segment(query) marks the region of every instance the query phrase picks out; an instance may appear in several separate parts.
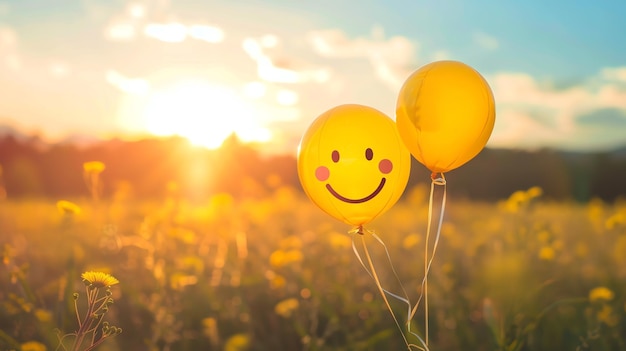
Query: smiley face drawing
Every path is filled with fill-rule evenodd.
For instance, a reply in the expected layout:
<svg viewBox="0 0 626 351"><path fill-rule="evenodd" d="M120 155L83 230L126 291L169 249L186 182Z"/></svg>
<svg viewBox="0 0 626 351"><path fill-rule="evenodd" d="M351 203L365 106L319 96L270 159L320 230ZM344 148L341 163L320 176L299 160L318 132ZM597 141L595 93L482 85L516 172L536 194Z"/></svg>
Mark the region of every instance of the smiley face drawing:
<svg viewBox="0 0 626 351"><path fill-rule="evenodd" d="M306 194L317 206L330 215L350 225L361 226L369 222L392 207L402 195L409 178L411 156L401 140L394 121L383 113L371 107L354 104L336 106L320 115L310 126L305 133L298 148L298 175Z"/></svg>

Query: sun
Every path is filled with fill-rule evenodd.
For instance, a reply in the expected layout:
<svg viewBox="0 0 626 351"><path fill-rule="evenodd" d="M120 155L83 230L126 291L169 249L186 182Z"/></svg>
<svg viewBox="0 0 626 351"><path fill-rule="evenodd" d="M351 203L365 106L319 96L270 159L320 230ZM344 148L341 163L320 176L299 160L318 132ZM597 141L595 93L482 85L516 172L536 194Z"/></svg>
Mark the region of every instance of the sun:
<svg viewBox="0 0 626 351"><path fill-rule="evenodd" d="M177 135L187 138L192 144L212 149L220 147L225 139L234 133L244 142L268 142L272 136L270 131L259 124L254 110L235 90L212 84L206 81L198 80L183 80L161 89L153 91L148 98L142 112L143 126L149 133L159 136L168 136Z"/></svg>

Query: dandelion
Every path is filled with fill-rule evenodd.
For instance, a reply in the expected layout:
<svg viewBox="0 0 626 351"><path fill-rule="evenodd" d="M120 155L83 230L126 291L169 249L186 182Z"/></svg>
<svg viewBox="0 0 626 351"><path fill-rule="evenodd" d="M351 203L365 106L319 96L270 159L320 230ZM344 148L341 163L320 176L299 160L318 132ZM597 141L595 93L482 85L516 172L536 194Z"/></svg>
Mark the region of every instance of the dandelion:
<svg viewBox="0 0 626 351"><path fill-rule="evenodd" d="M281 267L286 266L293 263L301 262L303 259L303 255L301 251L293 249L295 250L286 250L288 251L281 250L277 250L273 252L270 256L270 264L274 267Z"/></svg>
<svg viewBox="0 0 626 351"><path fill-rule="evenodd" d="M609 326L613 327L617 325L619 321L619 320L618 316L614 313L612 307L606 304L602 306L602 308L597 312L596 316L598 320L599 321Z"/></svg>
<svg viewBox="0 0 626 351"><path fill-rule="evenodd" d="M21 346L21 350L24 351L47 351L47 347L43 344L39 342L35 341L27 341L29 342L22 343Z"/></svg>
<svg viewBox="0 0 626 351"><path fill-rule="evenodd" d="M410 234L403 239L402 246L406 249L410 249L417 245L421 240L420 236L416 234Z"/></svg>
<svg viewBox="0 0 626 351"><path fill-rule="evenodd" d="M102 184L101 184L99 176L105 169L104 163L97 161L91 161L83 163L83 168L84 172L83 174L85 182L89 190L94 201L97 201L99 198L99 192L100 194Z"/></svg>
<svg viewBox="0 0 626 351"><path fill-rule="evenodd" d="M50 311L42 309L36 309L34 313L36 318L41 322L50 322L52 319L52 314Z"/></svg>
<svg viewBox="0 0 626 351"><path fill-rule="evenodd" d="M553 247L549 246L544 246L540 249L539 254L539 258L543 260L549 261L554 259L555 255L555 251Z"/></svg>
<svg viewBox="0 0 626 351"><path fill-rule="evenodd" d="M82 279L87 282L91 285L96 288L110 287L111 286L120 283L117 279L109 274L101 272L92 271L88 271L81 274Z"/></svg>
<svg viewBox="0 0 626 351"><path fill-rule="evenodd" d="M285 286L286 284L286 280L283 276L279 275L275 275L270 281L270 285L271 289L275 289L273 290L279 289Z"/></svg>
<svg viewBox="0 0 626 351"><path fill-rule="evenodd" d="M614 298L614 294L613 291L605 287L597 287L593 289L592 289L589 294L589 299L591 302L602 301L610 301Z"/></svg>
<svg viewBox="0 0 626 351"><path fill-rule="evenodd" d="M118 284L118 280L109 274L96 271L86 271L81 276L86 285L87 309L85 313L81 316L77 302L79 298L79 293L73 293L74 301L74 306L79 328L77 332L59 336L59 349L77 351L88 351L92 350L109 338L117 335L121 333L122 329L111 325L102 319L107 312L114 301L111 292L108 288L113 285ZM64 340L68 337L73 337L73 343L71 348L66 347ZM100 296L100 288L107 288L103 296Z"/></svg>
<svg viewBox="0 0 626 351"><path fill-rule="evenodd" d="M79 206L72 202L65 200L59 200L61 201L57 201L56 206L60 213L67 215L77 215L81 213L81 209Z"/></svg>
<svg viewBox="0 0 626 351"><path fill-rule="evenodd" d="M329 239L331 247L335 249L346 249L351 247L351 241L350 237L344 234L341 234L337 232L332 232Z"/></svg>
<svg viewBox="0 0 626 351"><path fill-rule="evenodd" d="M98 174L104 171L106 167L105 168L105 164L99 161L91 161L83 163L83 166L84 172L88 173L92 173Z"/></svg>
<svg viewBox="0 0 626 351"><path fill-rule="evenodd" d="M542 188L537 186L533 186L526 191L526 194L529 199L535 198L540 196L544 193L543 192Z"/></svg>
<svg viewBox="0 0 626 351"><path fill-rule="evenodd" d="M275 307L275 313L285 318L287 318L291 317L292 313L299 307L299 301L295 298L288 298L278 303Z"/></svg>
<svg viewBox="0 0 626 351"><path fill-rule="evenodd" d="M225 344L224 349L226 351L242 351L247 350L250 346L250 339L247 335L243 334L235 334L228 339Z"/></svg>

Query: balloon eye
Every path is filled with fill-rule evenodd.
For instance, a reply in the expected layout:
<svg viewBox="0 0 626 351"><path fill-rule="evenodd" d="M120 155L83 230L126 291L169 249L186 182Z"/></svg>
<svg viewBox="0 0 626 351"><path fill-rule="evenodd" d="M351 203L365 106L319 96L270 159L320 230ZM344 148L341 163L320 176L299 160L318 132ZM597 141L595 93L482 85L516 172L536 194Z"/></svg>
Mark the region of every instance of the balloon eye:
<svg viewBox="0 0 626 351"><path fill-rule="evenodd" d="M365 151L365 156L367 160L372 160L373 158L373 150L371 148L367 148Z"/></svg>
<svg viewBox="0 0 626 351"><path fill-rule="evenodd" d="M336 163L339 161L339 156L340 158L339 152L337 150L333 150L335 151L332 151L331 158L332 156L332 161Z"/></svg>

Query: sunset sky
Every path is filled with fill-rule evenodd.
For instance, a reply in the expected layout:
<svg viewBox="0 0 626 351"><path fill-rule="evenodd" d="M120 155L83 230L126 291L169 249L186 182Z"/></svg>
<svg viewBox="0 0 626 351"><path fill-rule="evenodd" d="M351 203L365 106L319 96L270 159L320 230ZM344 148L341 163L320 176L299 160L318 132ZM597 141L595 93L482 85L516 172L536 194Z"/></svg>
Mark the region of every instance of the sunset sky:
<svg viewBox="0 0 626 351"><path fill-rule="evenodd" d="M243 140L262 140L273 150L294 151L303 132L317 115L339 104L358 103L374 107L394 118L397 91L411 72L434 60L449 59L465 62L483 74L494 91L497 107L496 124L488 146L514 148L551 147L578 150L606 149L626 145L626 1L500 1L336 0L296 1L276 0L186 1L60 0L47 2L38 0L0 0L0 123L57 140L72 135L94 135L99 137L180 134L199 144L214 148L234 130Z"/></svg>

